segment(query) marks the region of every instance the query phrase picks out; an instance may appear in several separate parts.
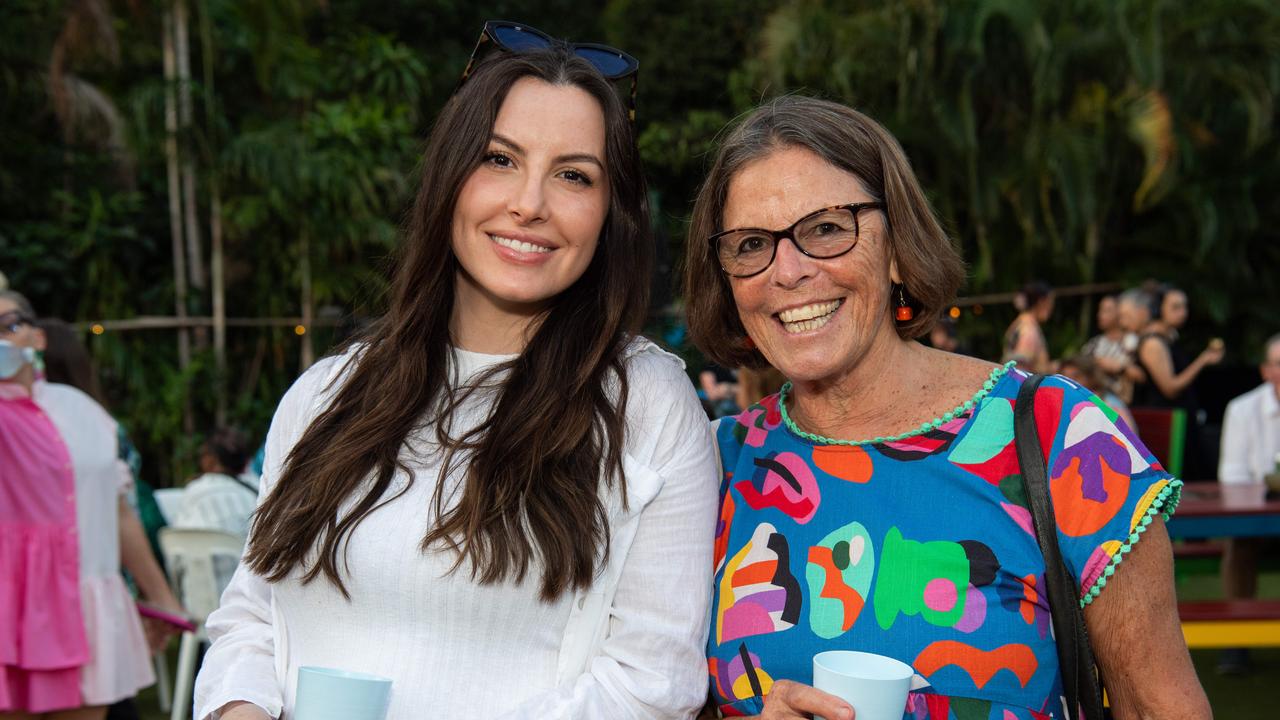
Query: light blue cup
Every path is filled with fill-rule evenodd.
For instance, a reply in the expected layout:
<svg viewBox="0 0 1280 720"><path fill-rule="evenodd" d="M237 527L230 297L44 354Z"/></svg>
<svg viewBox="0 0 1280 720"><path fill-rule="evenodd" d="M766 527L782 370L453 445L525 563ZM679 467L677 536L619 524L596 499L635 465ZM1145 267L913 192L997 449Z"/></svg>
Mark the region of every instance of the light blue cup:
<svg viewBox="0 0 1280 720"><path fill-rule="evenodd" d="M384 677L329 668L305 666L299 669L295 707L290 720L385 720L389 703L392 680Z"/></svg>
<svg viewBox="0 0 1280 720"><path fill-rule="evenodd" d="M815 655L813 659L814 687L844 700L854 708L857 720L902 720L914 670L908 665L895 659L870 653L851 651L827 651Z"/></svg>

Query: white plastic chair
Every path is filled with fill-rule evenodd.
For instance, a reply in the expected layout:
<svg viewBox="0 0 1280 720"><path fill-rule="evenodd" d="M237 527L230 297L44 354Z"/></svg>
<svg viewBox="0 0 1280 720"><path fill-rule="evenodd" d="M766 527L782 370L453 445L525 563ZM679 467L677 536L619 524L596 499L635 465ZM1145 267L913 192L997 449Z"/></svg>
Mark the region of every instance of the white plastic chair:
<svg viewBox="0 0 1280 720"><path fill-rule="evenodd" d="M189 717L196 669L195 664L200 643L207 639L204 624L209 614L217 608L223 591L243 553L243 539L236 535L215 531L174 528L162 528L159 533L159 541L171 583L179 599L197 626L195 632L184 632L181 637L178 666L175 674L170 719L183 720Z"/></svg>

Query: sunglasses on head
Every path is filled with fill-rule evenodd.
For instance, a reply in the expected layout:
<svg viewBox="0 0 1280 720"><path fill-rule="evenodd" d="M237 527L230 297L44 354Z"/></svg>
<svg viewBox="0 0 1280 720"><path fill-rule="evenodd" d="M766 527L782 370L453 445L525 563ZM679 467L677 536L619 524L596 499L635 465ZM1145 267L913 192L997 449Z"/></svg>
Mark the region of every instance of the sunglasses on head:
<svg viewBox="0 0 1280 720"><path fill-rule="evenodd" d="M524 24L505 21L487 21L458 83L459 88L467 80L484 48L490 43L507 52L518 53L564 46L569 48L572 53L588 62L608 80L618 80L629 77L631 81L629 100L629 118L634 124L639 63L635 58L620 50L606 45L594 43L569 43L555 39L543 32Z"/></svg>

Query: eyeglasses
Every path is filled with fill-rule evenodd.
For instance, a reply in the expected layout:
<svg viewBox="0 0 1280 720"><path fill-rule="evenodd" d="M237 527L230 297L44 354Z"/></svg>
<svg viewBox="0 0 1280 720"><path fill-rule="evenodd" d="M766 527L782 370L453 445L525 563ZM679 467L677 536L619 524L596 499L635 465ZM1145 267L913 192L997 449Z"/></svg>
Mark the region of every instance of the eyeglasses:
<svg viewBox="0 0 1280 720"><path fill-rule="evenodd" d="M587 61L607 79L616 80L630 77L629 118L634 124L639 63L635 58L620 50L606 45L594 43L568 43L554 39L542 31L522 24L505 21L487 21L458 83L458 88L466 81L473 70L482 50L489 42L506 51L516 53L551 48L560 45L566 46L576 55Z"/></svg>
<svg viewBox="0 0 1280 720"><path fill-rule="evenodd" d="M0 334L15 334L20 330L22 326L33 324L33 319L15 311L11 311L0 315Z"/></svg>
<svg viewBox="0 0 1280 720"><path fill-rule="evenodd" d="M884 202L865 202L828 207L806 215L787 228L776 231L758 228L744 228L727 230L710 236L707 241L715 253L724 272L734 278L745 278L759 274L770 266L776 255L778 243L788 237L800 252L814 259L830 259L849 253L855 246L859 238L859 215L862 210L871 209L884 210L886 206Z"/></svg>

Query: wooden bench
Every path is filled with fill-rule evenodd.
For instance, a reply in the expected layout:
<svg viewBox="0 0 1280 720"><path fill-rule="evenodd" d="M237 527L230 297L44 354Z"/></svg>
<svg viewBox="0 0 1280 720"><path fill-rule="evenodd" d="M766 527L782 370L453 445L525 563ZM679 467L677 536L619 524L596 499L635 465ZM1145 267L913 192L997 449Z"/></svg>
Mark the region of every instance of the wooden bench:
<svg viewBox="0 0 1280 720"><path fill-rule="evenodd" d="M1213 540L1204 541L1194 540L1192 541L1181 541L1175 542L1173 548L1175 560L1198 558L1221 558L1226 545L1221 541Z"/></svg>
<svg viewBox="0 0 1280 720"><path fill-rule="evenodd" d="M1217 648L1280 647L1280 599L1241 599L1186 602L1178 603L1183 633L1189 648Z"/></svg>

